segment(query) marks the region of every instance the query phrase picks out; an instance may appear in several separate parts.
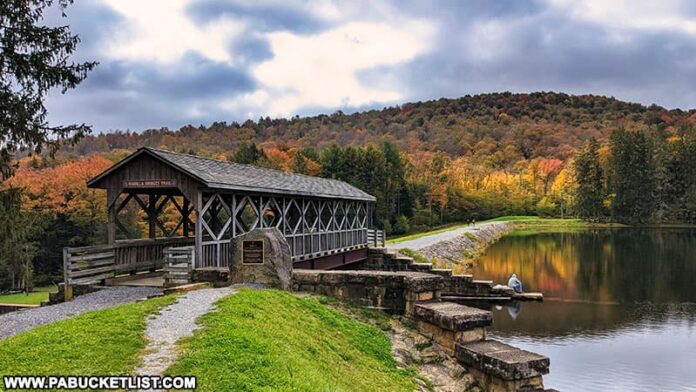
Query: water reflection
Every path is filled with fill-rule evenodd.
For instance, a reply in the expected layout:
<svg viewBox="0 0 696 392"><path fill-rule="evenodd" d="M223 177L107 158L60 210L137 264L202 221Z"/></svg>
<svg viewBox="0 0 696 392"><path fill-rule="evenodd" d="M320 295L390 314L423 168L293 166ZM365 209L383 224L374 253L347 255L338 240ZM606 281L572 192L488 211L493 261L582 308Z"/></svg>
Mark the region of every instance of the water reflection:
<svg viewBox="0 0 696 392"><path fill-rule="evenodd" d="M498 282L506 282L511 273L516 273L528 291L543 291L547 297L605 302L696 302L696 230L659 229L616 229L558 233L521 234L505 237L491 247L474 265L473 272L477 278L493 279Z"/></svg>
<svg viewBox="0 0 696 392"><path fill-rule="evenodd" d="M619 229L615 230L596 230L568 233L525 233L506 237L491 247L475 264L472 271L477 278L505 282L511 273L516 273L528 291L542 291L546 294L544 303L518 303L513 306L487 307L495 313L492 333L495 337L550 356L552 360L552 370L547 380L548 386L564 390L604 391L609 390L696 390L696 230L658 229Z"/></svg>

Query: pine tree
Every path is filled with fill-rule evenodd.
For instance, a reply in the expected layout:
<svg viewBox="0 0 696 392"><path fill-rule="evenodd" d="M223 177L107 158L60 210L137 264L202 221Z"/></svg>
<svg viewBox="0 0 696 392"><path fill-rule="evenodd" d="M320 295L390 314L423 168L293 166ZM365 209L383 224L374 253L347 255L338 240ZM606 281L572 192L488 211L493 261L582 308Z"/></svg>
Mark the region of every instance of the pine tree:
<svg viewBox="0 0 696 392"><path fill-rule="evenodd" d="M604 172L600 163L599 156L599 145L595 139L591 139L584 148L579 151L574 162L577 181L577 186L575 198L577 215L582 218L594 220L600 219L604 214L604 201L606 194L604 182Z"/></svg>
<svg viewBox="0 0 696 392"><path fill-rule="evenodd" d="M613 195L612 208L612 216L615 221L626 223L646 223L652 218L655 211L656 171L654 160L654 152L652 143L644 133L639 131L628 131L621 129L612 133L610 137L611 156L609 162L611 174L610 179L610 191Z"/></svg>
<svg viewBox="0 0 696 392"><path fill-rule="evenodd" d="M35 214L22 209L22 195L20 190L15 187L0 191L0 214L3 218L0 222L0 285L12 289L22 289L31 290L33 266L32 261L36 252L36 248L31 238L41 229Z"/></svg>
<svg viewBox="0 0 696 392"><path fill-rule="evenodd" d="M96 62L74 63L69 60L79 42L79 37L70 33L68 26L50 27L42 24L44 11L52 5L56 5L65 17L65 9L73 0L2 0L0 4L0 175L5 178L11 174L13 168L11 162L16 151L28 149L39 154L46 146L51 154L56 153L62 139L73 143L92 129L84 124L75 124L64 126L50 126L46 120L47 111L44 105L44 99L49 90L58 87L64 92L75 87L86 78L88 72L96 66Z"/></svg>
<svg viewBox="0 0 696 392"><path fill-rule="evenodd" d="M232 161L243 164L256 164L265 158L265 156L262 150L258 149L255 143L242 143L237 150L232 158Z"/></svg>
<svg viewBox="0 0 696 392"><path fill-rule="evenodd" d="M338 145L334 144L328 148L323 151L321 155L320 161L322 168L322 176L328 178L338 179L342 178L341 175L343 163L343 150Z"/></svg>
<svg viewBox="0 0 696 392"><path fill-rule="evenodd" d="M389 142L382 143L382 153L385 159L386 180L384 183L385 213L391 220L402 214L400 203L401 199L400 195L405 187L405 174L404 167L399 150L395 145Z"/></svg>

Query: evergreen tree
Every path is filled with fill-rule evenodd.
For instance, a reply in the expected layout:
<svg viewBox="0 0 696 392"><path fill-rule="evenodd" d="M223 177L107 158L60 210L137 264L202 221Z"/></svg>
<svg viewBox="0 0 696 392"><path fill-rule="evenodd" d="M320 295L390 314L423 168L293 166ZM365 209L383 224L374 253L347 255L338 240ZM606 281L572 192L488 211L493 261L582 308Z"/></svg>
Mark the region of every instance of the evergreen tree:
<svg viewBox="0 0 696 392"><path fill-rule="evenodd" d="M258 149L255 143L242 143L237 150L232 158L232 161L243 164L256 164L265 159L265 155L262 150Z"/></svg>
<svg viewBox="0 0 696 392"><path fill-rule="evenodd" d="M691 223L696 221L696 130L691 128L683 130L679 136L661 141L658 166L660 183L658 200L661 221Z"/></svg>
<svg viewBox="0 0 696 392"><path fill-rule="evenodd" d="M47 111L44 105L44 99L49 90L58 87L64 92L77 86L97 64L93 62L75 63L69 61L79 42L79 37L70 33L68 26L51 27L42 24L44 11L52 5L56 5L64 16L66 8L73 0L5 0L0 2L0 176L7 178L12 172L11 162L16 151L27 149L40 154L47 146L51 154L55 153L63 139L74 143L92 129L84 124L75 124L63 126L50 126L46 120Z"/></svg>
<svg viewBox="0 0 696 392"><path fill-rule="evenodd" d="M595 139L591 139L584 148L581 149L576 156L574 162L577 179L577 186L575 198L577 215L582 218L587 219L596 220L602 217L604 209L603 203L606 195L604 182L604 173L599 160L599 145Z"/></svg>
<svg viewBox="0 0 696 392"><path fill-rule="evenodd" d="M343 152L342 148L335 144L328 148L323 151L321 155L320 161L322 168L322 176L328 178L338 179L342 177L341 175L342 171L343 163Z"/></svg>
<svg viewBox="0 0 696 392"><path fill-rule="evenodd" d="M628 131L621 129L612 133L610 137L611 156L609 161L610 173L610 192L613 196L612 207L612 216L615 221L626 223L647 223L653 216L655 209L656 171L654 161L652 144L645 133L637 131Z"/></svg>
<svg viewBox="0 0 696 392"><path fill-rule="evenodd" d="M393 218L401 214L401 210L400 205L401 199L400 195L405 186L405 174L404 167L399 150L395 145L389 142L382 143L382 150L385 160L385 164L386 176L384 184L385 209L385 213L389 218Z"/></svg>
<svg viewBox="0 0 696 392"><path fill-rule="evenodd" d="M23 210L21 206L21 191L15 187L0 191L0 214L3 218L0 222L0 287L10 288L14 290L19 289L31 290L32 286L33 258L36 252L36 247L30 238L40 230L36 214Z"/></svg>

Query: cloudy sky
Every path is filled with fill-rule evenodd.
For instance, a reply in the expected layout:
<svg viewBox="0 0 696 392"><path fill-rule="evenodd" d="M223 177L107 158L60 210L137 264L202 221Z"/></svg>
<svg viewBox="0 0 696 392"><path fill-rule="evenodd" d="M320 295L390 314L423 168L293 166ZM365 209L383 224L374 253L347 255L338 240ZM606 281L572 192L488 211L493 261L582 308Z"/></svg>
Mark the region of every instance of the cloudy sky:
<svg viewBox="0 0 696 392"><path fill-rule="evenodd" d="M101 62L82 85L64 95L53 94L49 100L50 119L57 123L93 123L96 133L118 129L177 128L186 124L208 124L214 121L241 121L262 116L281 117L379 108L404 102L500 91L525 92L547 90L608 95L635 102L685 108L696 108L696 2L672 0L647 1L631 0L441 0L330 1L248 0L79 0L67 10L66 22L83 39L76 58Z"/></svg>

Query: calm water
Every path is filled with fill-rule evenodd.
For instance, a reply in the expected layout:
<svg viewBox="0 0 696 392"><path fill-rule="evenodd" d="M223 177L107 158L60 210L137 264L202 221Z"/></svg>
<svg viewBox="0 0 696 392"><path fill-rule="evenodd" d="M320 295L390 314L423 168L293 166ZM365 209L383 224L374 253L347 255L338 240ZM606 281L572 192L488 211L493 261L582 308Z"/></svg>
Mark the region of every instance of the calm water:
<svg viewBox="0 0 696 392"><path fill-rule="evenodd" d="M658 229L585 230L578 233L546 233L508 236L491 246L474 267L473 272L477 279L491 279L497 282L506 282L511 273L516 273L523 283L525 291L542 291L546 295L544 303L522 303L515 307L492 308L494 315L492 334L496 338L551 357L551 373L545 379L545 386L567 391L696 391L696 230Z"/></svg>

